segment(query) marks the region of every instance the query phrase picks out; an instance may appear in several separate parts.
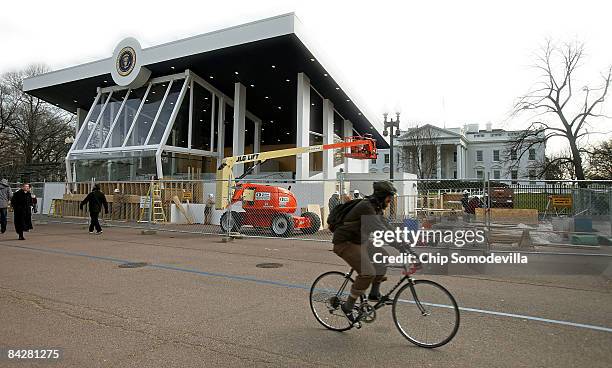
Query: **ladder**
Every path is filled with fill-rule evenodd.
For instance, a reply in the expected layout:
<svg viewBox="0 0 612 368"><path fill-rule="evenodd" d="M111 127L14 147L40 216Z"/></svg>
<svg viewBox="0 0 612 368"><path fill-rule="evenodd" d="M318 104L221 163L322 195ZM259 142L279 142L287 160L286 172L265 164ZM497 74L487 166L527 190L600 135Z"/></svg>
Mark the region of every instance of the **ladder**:
<svg viewBox="0 0 612 368"><path fill-rule="evenodd" d="M155 223L162 222L166 222L165 210L164 212L160 183L152 181L148 191L145 203L141 206L139 222L150 222Z"/></svg>

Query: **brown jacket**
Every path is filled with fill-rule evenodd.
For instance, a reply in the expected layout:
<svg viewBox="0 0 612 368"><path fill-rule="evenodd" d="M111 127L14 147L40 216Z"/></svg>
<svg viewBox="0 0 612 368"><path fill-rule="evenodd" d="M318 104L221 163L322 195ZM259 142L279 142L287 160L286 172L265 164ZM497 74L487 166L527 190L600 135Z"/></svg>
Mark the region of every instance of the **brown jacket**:
<svg viewBox="0 0 612 368"><path fill-rule="evenodd" d="M338 225L334 231L332 240L333 244L339 244L347 242L351 242L357 244L361 244L362 240L366 240L372 230L379 230L388 229L389 225L382 219L383 209L373 197L367 197L362 200L346 214L343 223ZM362 226L362 221L365 221Z"/></svg>

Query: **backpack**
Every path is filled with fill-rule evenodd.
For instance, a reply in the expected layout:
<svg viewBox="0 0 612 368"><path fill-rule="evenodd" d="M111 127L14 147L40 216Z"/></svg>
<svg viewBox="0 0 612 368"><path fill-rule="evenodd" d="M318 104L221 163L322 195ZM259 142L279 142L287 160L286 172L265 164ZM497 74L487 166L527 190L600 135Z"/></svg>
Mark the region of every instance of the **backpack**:
<svg viewBox="0 0 612 368"><path fill-rule="evenodd" d="M363 200L361 199L354 199L344 203L336 205L331 211L327 218L328 229L333 233L338 226L343 224L344 219L349 212L351 210L359 203Z"/></svg>

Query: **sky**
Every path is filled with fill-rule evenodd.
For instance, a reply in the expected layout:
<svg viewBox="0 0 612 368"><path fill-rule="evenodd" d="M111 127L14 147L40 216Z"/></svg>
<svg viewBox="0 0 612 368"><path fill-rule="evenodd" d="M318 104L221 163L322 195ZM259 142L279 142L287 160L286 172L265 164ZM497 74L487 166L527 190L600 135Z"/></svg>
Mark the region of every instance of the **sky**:
<svg viewBox="0 0 612 368"><path fill-rule="evenodd" d="M612 1L522 1L335 1L329 0L285 1L180 1L40 1L4 1L0 15L0 73L21 68L32 63L45 63L53 69L59 69L111 56L114 46L128 35L138 38L143 48L287 12L295 12L317 47L342 75L352 93L356 93L376 117L385 112L401 111L402 128L418 124L430 123L438 126L455 127L468 123L492 123L494 128L516 129L526 126L532 116L511 117L509 113L516 98L529 90L539 76L533 67L535 53L548 38L558 42L580 41L586 44L586 55L581 66L576 85L597 85L601 74L612 62ZM595 123L599 131L609 132L612 120L603 120ZM601 107L612 116L612 97Z"/></svg>

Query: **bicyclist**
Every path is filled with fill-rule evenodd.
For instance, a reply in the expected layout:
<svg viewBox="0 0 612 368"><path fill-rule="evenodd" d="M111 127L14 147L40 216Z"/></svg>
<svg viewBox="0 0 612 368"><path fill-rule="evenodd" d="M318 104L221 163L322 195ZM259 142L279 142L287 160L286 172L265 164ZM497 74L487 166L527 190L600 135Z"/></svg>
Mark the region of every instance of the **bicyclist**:
<svg viewBox="0 0 612 368"><path fill-rule="evenodd" d="M353 310L356 300L372 285L367 299L375 301L380 300L380 285L385 279L386 266L379 264L374 264L369 261L368 246L362 246L362 236L362 221L368 221L368 229L379 227L379 230L391 229L391 225L383 218L383 212L390 204L397 191L391 182L382 181L373 183L373 194L366 197L347 212L341 223L335 227L333 235L333 251L353 268L358 274L352 287L348 298L342 306L343 311L351 321L354 321ZM387 255L383 247L376 250Z"/></svg>

